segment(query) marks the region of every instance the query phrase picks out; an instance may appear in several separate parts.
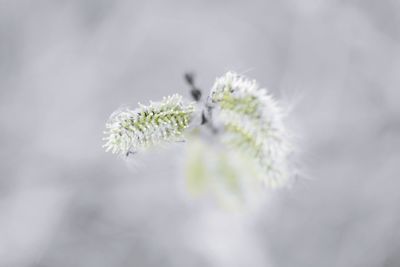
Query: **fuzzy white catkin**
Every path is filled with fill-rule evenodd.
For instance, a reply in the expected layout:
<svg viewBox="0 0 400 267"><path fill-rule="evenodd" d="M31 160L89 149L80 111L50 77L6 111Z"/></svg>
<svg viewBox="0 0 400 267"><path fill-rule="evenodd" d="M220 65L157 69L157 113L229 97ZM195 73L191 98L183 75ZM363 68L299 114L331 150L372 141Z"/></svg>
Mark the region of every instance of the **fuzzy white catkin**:
<svg viewBox="0 0 400 267"><path fill-rule="evenodd" d="M152 102L147 106L139 104L140 107L134 110L127 109L118 111L114 113L106 124L105 139L106 142L104 146L107 151L124 155L138 151L167 142L177 141L183 139L184 130L189 126L194 110L194 106L191 102L187 104L183 102L182 96L176 94L171 96L165 97L161 102Z"/></svg>
<svg viewBox="0 0 400 267"><path fill-rule="evenodd" d="M215 123L222 125L223 132L220 136L224 143L232 147L239 149L248 158L256 162L262 174L261 177L267 186L274 188L285 186L288 182L290 176L288 164L288 158L292 151L292 146L290 142L285 128L283 124L283 113L279 104L266 90L259 87L256 81L252 80L233 72L229 72L217 79L213 86L209 99L209 105L213 107L212 115Z"/></svg>

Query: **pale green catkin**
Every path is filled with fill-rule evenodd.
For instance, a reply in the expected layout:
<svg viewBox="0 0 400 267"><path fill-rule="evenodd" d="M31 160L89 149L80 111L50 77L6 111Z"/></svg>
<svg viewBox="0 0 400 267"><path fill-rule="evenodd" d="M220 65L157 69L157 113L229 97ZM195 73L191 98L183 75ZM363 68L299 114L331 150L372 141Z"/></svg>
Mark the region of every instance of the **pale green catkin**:
<svg viewBox="0 0 400 267"><path fill-rule="evenodd" d="M291 146L288 140L285 128L282 123L282 112L277 102L269 95L265 89L261 89L255 81L232 72L228 72L223 76L217 79L211 91L210 98L210 105L214 107L213 118L223 126L225 134L221 134L221 139L228 145L237 148L250 158L255 160L264 173L263 178L264 182L271 187L279 187L285 185L289 176L287 164L287 158L291 151Z"/></svg>
<svg viewBox="0 0 400 267"><path fill-rule="evenodd" d="M183 139L184 130L188 127L195 109L193 103L185 104L180 95L175 94L171 96L165 97L161 102L152 102L147 106L141 105L137 110L131 110L127 109L119 111L112 115L110 119L106 124L105 139L106 143L104 146L106 150L115 153L124 154L131 153L167 142L177 141Z"/></svg>

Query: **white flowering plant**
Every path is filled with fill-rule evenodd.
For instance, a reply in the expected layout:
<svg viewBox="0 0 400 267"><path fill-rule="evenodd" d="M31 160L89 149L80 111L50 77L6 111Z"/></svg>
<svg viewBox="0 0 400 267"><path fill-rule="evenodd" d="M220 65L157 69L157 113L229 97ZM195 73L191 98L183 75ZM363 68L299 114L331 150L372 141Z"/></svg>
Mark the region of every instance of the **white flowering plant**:
<svg viewBox="0 0 400 267"><path fill-rule="evenodd" d="M283 106L269 94L266 89L260 88L256 81L234 72L228 72L221 77L217 78L206 99L202 99L202 91L195 86L193 74L186 74L185 78L191 89L191 94L194 101L184 100L182 96L176 94L165 98L159 102L152 102L147 106L139 104L138 108L134 110L126 109L115 112L106 124L105 147L107 151L127 156L131 154L164 144L188 139L188 149L186 174L189 187L192 191L200 192L209 189L216 191L223 189L230 192L236 192L235 196L243 196L247 185L262 182L269 188L277 188L287 186L292 175L289 166L289 158L293 150L290 139L283 122L284 118Z"/></svg>

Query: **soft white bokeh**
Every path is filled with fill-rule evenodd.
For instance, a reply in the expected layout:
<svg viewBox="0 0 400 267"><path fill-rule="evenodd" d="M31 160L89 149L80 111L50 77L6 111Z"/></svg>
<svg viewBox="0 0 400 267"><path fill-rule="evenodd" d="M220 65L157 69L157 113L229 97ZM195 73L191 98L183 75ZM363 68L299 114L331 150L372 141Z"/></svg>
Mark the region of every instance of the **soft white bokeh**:
<svg viewBox="0 0 400 267"><path fill-rule="evenodd" d="M312 1L148 1L100 0L44 1L6 0L0 2L0 260L0 266L10 267L39 266L114 266L297 266L399 266L399 156L400 81L398 71L400 64L399 2L394 0ZM302 170L308 179L299 179L292 190L280 192L258 212L250 213L235 220L209 203L208 199L191 199L184 195L180 186L181 176L175 162L184 149L180 146L147 156L141 164L131 164L104 152L101 146L105 121L113 110L124 104L133 105L175 93L190 96L181 74L188 70L196 71L199 86L208 90L218 76L231 69L255 78L273 94L291 99L300 96L289 118L291 129L295 129L302 156Z"/></svg>

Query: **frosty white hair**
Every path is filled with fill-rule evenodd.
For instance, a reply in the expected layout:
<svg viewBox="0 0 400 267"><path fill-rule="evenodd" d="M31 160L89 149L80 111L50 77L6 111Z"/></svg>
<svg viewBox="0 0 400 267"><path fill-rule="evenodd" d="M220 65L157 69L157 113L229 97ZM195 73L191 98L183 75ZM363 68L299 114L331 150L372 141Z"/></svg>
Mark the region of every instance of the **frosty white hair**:
<svg viewBox="0 0 400 267"><path fill-rule="evenodd" d="M171 96L165 97L161 102L151 102L149 106L139 104L139 108L135 110L126 109L114 113L106 124L105 139L106 143L104 146L107 151L112 151L112 153L127 154L166 142L181 140L185 129L189 126L194 110L193 103L185 104L182 99L182 96L176 94Z"/></svg>
<svg viewBox="0 0 400 267"><path fill-rule="evenodd" d="M272 188L279 187L286 185L289 177L288 161L288 157L292 150L286 130L282 122L283 117L283 113L279 104L265 89L260 88L255 80L251 80L234 72L228 72L224 76L217 78L214 84L208 101L213 108L213 115L214 123L222 125L224 134L220 135L224 143L237 148L247 156L257 162L262 172L263 181Z"/></svg>

